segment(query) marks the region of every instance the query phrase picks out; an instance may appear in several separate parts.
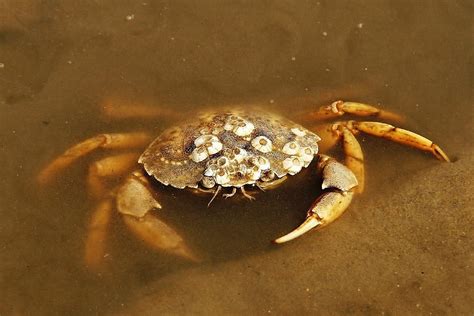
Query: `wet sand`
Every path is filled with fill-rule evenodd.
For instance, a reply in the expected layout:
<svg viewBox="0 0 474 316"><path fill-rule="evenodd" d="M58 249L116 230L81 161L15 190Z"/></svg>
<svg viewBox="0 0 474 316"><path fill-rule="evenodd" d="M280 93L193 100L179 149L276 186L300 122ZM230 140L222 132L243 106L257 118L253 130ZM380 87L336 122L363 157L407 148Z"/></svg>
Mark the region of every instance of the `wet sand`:
<svg viewBox="0 0 474 316"><path fill-rule="evenodd" d="M472 265L473 245L472 241L473 203L471 192L473 172L472 150L462 151L462 159L455 163L417 171L391 183L381 185L385 195L372 198L366 197L349 210L336 224L304 237L300 240L272 252L241 259L211 267L191 269L167 276L149 285L137 294L137 303L125 307L121 315L154 314L214 314L239 315L274 314L278 315L315 313L326 315L342 314L373 315L469 315L472 311L473 286Z"/></svg>
<svg viewBox="0 0 474 316"><path fill-rule="evenodd" d="M449 2L367 1L363 4L346 1L227 3L180 1L6 1L0 2L0 200L0 240L0 315L179 314L259 314L470 315L474 309L473 250L473 188L472 51L472 7L467 1ZM455 162L442 163L425 153L360 135L367 166L366 192L355 200L346 213L333 224L282 247L272 246L269 241L298 225L318 191L319 181L309 169L274 191L259 195L255 202L217 200L211 209L206 207L209 198L157 186L164 209L162 215L182 231L205 259L201 264L191 264L150 251L128 233L117 217L113 221L104 271L94 274L83 263L83 247L92 201L88 200L85 179L88 163L103 156L96 153L65 172L63 177L49 187L39 187L34 178L44 165L70 145L98 133L143 130L156 134L174 123L174 118L117 121L104 118L100 107L110 100L122 104L147 104L187 117L203 107L257 102L266 108L286 115L312 110L318 105L341 98L370 103L403 114L408 119L401 125L435 140Z"/></svg>

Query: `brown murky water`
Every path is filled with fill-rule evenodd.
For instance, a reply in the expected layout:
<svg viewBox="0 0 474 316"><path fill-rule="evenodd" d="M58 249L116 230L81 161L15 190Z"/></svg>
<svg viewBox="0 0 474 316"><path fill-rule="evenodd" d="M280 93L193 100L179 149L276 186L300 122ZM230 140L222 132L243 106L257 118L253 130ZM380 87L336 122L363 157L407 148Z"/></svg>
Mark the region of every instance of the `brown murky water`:
<svg viewBox="0 0 474 316"><path fill-rule="evenodd" d="M297 1L261 2L167 1L69 1L3 0L0 4L0 155L2 163L0 185L0 209L3 218L0 225L0 315L103 314L290 314L470 314L474 310L472 218L472 96L472 5L467 1ZM303 172L274 191L258 195L256 202L220 199L207 209L208 197L192 196L189 192L160 187L164 217L180 229L205 260L197 265L152 252L131 236L116 217L110 237L105 271L99 274L86 270L82 257L87 221L92 203L87 197L84 180L88 164L102 154L93 155L66 171L63 177L50 187L40 188L33 179L43 165L73 143L101 132L149 130L156 134L173 123L172 119L108 121L101 116L101 103L112 99L125 104L145 104L168 109L185 116L204 106L257 102L268 109L289 115L338 99L353 99L381 106L408 116L405 126L437 141L457 162L443 165L427 154L362 135L361 139L367 159L367 190L335 224L282 247L274 247L268 242L298 224L316 195L318 180L310 171Z"/></svg>

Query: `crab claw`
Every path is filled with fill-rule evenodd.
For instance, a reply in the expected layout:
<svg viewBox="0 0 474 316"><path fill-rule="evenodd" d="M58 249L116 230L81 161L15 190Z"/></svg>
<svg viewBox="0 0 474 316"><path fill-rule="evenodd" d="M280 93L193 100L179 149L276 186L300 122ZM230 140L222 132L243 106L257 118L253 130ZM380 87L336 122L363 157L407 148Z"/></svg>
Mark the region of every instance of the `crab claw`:
<svg viewBox="0 0 474 316"><path fill-rule="evenodd" d="M300 236L314 228L321 225L321 223L317 218L312 216L308 216L304 222L298 227L289 233L281 237L274 240L275 243L279 244L287 242L292 240Z"/></svg>
<svg viewBox="0 0 474 316"><path fill-rule="evenodd" d="M308 212L306 219L301 225L289 233L281 237L274 240L275 243L281 244L292 240L300 236L314 228L326 226L340 216L350 204L353 196L353 192L343 192L334 191L323 193L320 198L315 201Z"/></svg>
<svg viewBox="0 0 474 316"><path fill-rule="evenodd" d="M163 221L150 213L147 213L144 217L138 218L128 215L123 215L123 220L130 230L150 247L157 250L167 252L191 261L199 262L199 258L193 253L179 233Z"/></svg>
<svg viewBox="0 0 474 316"><path fill-rule="evenodd" d="M274 240L275 243L280 244L290 241L300 236L314 228L328 225L340 216L346 209L352 200L354 193L352 189L357 186L357 180L352 172L346 167L335 160L326 156L321 156L319 163L319 167L323 172L323 193L312 205L307 214L306 220L298 227L289 233L281 237Z"/></svg>
<svg viewBox="0 0 474 316"><path fill-rule="evenodd" d="M121 214L126 226L141 240L146 244L153 249L170 253L188 260L195 261L200 260L191 250L182 236L173 228L164 221L160 219L156 211L162 206L157 202L149 189L147 180L141 172L134 172L125 182L118 191L116 201L118 210Z"/></svg>

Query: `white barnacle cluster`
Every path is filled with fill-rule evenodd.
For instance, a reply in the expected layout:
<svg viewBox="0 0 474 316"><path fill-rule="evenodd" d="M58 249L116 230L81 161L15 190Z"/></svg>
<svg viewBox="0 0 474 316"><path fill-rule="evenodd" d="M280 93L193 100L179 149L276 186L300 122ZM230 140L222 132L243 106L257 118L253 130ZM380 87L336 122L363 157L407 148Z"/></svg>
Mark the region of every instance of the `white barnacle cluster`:
<svg viewBox="0 0 474 316"><path fill-rule="evenodd" d="M283 168L288 171L289 175L293 175L299 172L302 168L304 164L301 158L297 156L290 156L283 161Z"/></svg>
<svg viewBox="0 0 474 316"><path fill-rule="evenodd" d="M202 135L208 135L210 134L215 135L219 135L223 130L224 132L223 123L215 121L210 121L212 122L206 122L206 126L205 126L199 130L199 133ZM214 117L212 115L211 117L207 117L207 120L210 120Z"/></svg>
<svg viewBox="0 0 474 316"><path fill-rule="evenodd" d="M195 162L200 162L206 159L211 155L215 154L221 151L223 147L223 145L220 141L217 136L213 135L201 135L193 141L196 147L191 153L190 158Z"/></svg>
<svg viewBox="0 0 474 316"><path fill-rule="evenodd" d="M223 185L227 184L231 181L230 170L231 163L234 160L230 160L227 156L224 155L217 158L211 159L207 164L207 166L204 172L204 176L202 182L203 186L207 188L212 188L216 184Z"/></svg>
<svg viewBox="0 0 474 316"><path fill-rule="evenodd" d="M261 178L264 173L270 170L270 163L268 159L262 156L253 156L248 160L250 167L247 173L247 175L250 179L255 181Z"/></svg>
<svg viewBox="0 0 474 316"><path fill-rule="evenodd" d="M310 147L303 147L299 145L297 141L290 141L283 146L282 152L290 156L283 161L283 168L288 171L289 174L293 175L299 172L303 167L307 167L311 162L315 154L314 150Z"/></svg>
<svg viewBox="0 0 474 316"><path fill-rule="evenodd" d="M234 115L230 115L227 119L224 125L224 130L231 131L238 136L244 137L250 135L254 129L255 128L253 123L238 116Z"/></svg>
<svg viewBox="0 0 474 316"><path fill-rule="evenodd" d="M233 149L226 149L221 157L210 159L204 172L204 176L202 181L202 185L207 188L211 188L215 185L228 186L237 186L246 184L264 178L268 181L275 176L270 171L270 163L268 159L262 156L258 156L252 155L243 149L239 148L235 148Z"/></svg>
<svg viewBox="0 0 474 316"><path fill-rule="evenodd" d="M248 153L245 149L239 148L236 148L232 149L228 149L225 153L225 154L231 161L235 161L238 163L240 163L248 157Z"/></svg>

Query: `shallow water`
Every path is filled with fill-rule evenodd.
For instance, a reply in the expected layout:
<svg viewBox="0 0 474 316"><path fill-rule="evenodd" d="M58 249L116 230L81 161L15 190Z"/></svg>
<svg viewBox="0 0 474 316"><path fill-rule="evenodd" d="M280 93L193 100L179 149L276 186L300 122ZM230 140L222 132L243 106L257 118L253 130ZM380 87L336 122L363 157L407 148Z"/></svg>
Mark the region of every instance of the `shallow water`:
<svg viewBox="0 0 474 316"><path fill-rule="evenodd" d="M332 314L467 314L474 309L472 270L472 202L468 188L472 186L472 7L465 1L424 1L308 2L233 2L217 5L212 1L120 1L21 1L4 1L0 16L0 155L2 162L0 208L4 217L0 225L0 315L98 314L183 313L218 314L309 313ZM87 221L93 202L88 199L84 181L88 164L103 154L95 154L65 171L64 176L51 186L39 188L33 178L46 163L74 143L98 133L144 130L157 134L174 123L175 119L135 120L111 120L101 116L101 107L107 99L122 104L144 104L168 109L187 117L200 108L232 104L255 104L289 116L338 99L352 99L376 105L406 115L405 126L438 142L457 163L443 164L424 153L361 135L367 166L367 190L335 224L282 247L272 246L268 241L294 228L304 217L305 211L317 193L318 178L308 169L274 191L258 195L255 202L219 199L207 209L208 198L159 186L164 218L180 229L203 257L203 263L193 264L150 251L128 233L118 218L114 218L104 270L97 274L86 269L82 257Z"/></svg>

